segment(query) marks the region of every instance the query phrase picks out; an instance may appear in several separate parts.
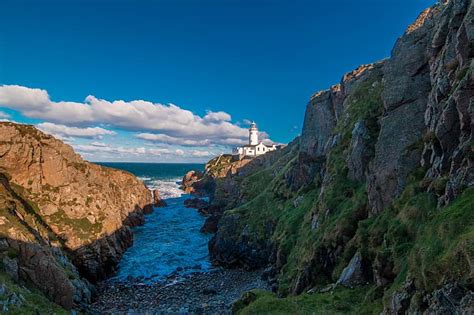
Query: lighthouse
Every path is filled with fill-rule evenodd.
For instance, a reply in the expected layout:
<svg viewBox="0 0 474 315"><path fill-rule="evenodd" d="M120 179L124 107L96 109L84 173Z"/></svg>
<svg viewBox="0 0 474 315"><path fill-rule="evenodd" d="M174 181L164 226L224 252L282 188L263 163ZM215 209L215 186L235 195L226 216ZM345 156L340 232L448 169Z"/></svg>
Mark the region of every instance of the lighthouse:
<svg viewBox="0 0 474 315"><path fill-rule="evenodd" d="M249 129L249 145L253 145L251 146L257 145L259 144L258 133L258 129L255 122L252 122Z"/></svg>
<svg viewBox="0 0 474 315"><path fill-rule="evenodd" d="M256 123L252 122L249 128L249 141L248 145L240 146L233 149L233 155L240 159L247 157L253 158L264 154L271 151L274 151L281 148L283 145L276 146L275 144L269 145L264 144L263 142L259 140L258 129Z"/></svg>

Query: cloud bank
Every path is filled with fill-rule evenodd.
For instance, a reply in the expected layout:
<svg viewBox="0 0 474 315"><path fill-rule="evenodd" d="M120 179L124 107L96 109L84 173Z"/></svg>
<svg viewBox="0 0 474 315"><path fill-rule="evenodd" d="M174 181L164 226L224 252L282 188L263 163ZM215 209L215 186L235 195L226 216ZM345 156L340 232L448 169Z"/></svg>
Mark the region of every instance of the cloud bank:
<svg viewBox="0 0 474 315"><path fill-rule="evenodd" d="M59 102L52 101L46 90L36 89L15 85L2 85L0 89L0 105L21 112L25 117L40 119L56 124L80 127L103 124L130 131L147 131L140 138L148 137L148 140L156 141L149 134L157 133L156 139L165 136L169 136L165 142L176 143L183 139L200 142L206 144L222 144L233 145L245 142L248 134L246 129L232 123L230 114L221 111L217 112L209 111L202 117L173 104L166 105L142 100L126 101L121 100L109 101L90 95L86 97L84 102L59 101ZM188 145L184 141L182 145Z"/></svg>
<svg viewBox="0 0 474 315"><path fill-rule="evenodd" d="M70 127L63 125L46 122L35 125L36 127L44 132L60 138L65 137L95 138L101 139L105 135L114 135L117 134L113 131L108 130L98 127L90 127L84 128L74 127Z"/></svg>
<svg viewBox="0 0 474 315"><path fill-rule="evenodd" d="M208 111L201 116L173 104L163 104L140 100L127 101L121 100L108 101L91 95L87 96L83 102L65 101L53 101L46 90L15 85L0 85L0 107L8 108L17 111L24 117L38 119L43 122L37 124L38 129L67 141L81 154L93 159L122 157L126 160L131 158L148 156L189 159L204 159L218 154L216 150L228 153L229 147L248 143L248 129L240 126L240 123L233 123L231 115L222 111ZM117 132L124 131L128 138L123 143ZM261 131L260 138L269 143L269 135ZM0 111L0 120L10 119L9 115ZM86 139L101 140L84 143ZM115 137L115 141L108 137Z"/></svg>

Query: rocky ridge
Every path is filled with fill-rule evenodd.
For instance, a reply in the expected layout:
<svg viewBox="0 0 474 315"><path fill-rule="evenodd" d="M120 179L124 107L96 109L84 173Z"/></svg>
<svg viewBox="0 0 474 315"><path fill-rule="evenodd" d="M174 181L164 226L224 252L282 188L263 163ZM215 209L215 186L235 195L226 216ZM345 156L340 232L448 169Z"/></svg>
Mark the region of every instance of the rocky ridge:
<svg viewBox="0 0 474 315"><path fill-rule="evenodd" d="M474 255L470 249L473 243L473 142L474 63L474 10L471 0L452 0L439 3L424 11L397 41L389 58L380 62L362 66L344 76L339 84L313 95L308 103L301 137L296 139L285 149L253 161L217 181L211 199L223 212L215 235L209 245L212 259L218 265L251 269L269 266L269 273L280 296L313 293L317 295L340 286L353 287L369 285L365 306L355 304L352 310L389 313L420 312L473 312L472 293ZM267 298L252 304L257 308L271 302Z"/></svg>
<svg viewBox="0 0 474 315"><path fill-rule="evenodd" d="M30 126L11 123L0 123L0 201L3 205L0 218L1 254L4 270L13 280L31 284L56 303L67 309L75 308L90 302L94 287L90 284L113 273L123 253L132 243L132 235L130 227L144 223L144 214L151 210L151 194L144 184L134 176L126 172L101 166L85 161L69 146L51 136L45 134Z"/></svg>

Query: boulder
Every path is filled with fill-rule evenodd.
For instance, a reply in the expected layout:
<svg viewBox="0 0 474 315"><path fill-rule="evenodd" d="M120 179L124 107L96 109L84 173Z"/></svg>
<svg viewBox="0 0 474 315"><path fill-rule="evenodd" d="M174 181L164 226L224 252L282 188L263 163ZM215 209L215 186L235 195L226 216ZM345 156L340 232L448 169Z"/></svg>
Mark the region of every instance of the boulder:
<svg viewBox="0 0 474 315"><path fill-rule="evenodd" d="M198 171L192 170L185 174L182 180L181 187L181 188L185 193L189 193L192 194L196 192L196 188L192 186L197 182L203 178L203 173Z"/></svg>
<svg viewBox="0 0 474 315"><path fill-rule="evenodd" d="M166 202L162 199L161 199L159 190L158 189L154 189L153 191L152 189L153 202L153 206L156 207L165 207L167 206Z"/></svg>
<svg viewBox="0 0 474 315"><path fill-rule="evenodd" d="M201 228L200 231L202 233L216 233L218 229L218 223L220 219L221 216L219 215L212 215L207 218L206 218L205 222Z"/></svg>
<svg viewBox="0 0 474 315"><path fill-rule="evenodd" d="M429 295L425 297L425 301L429 307L425 311L426 314L468 314L474 311L474 292L456 283L448 283L440 289L436 290Z"/></svg>
<svg viewBox="0 0 474 315"><path fill-rule="evenodd" d="M209 203L207 201L200 198L192 198L190 199L186 199L184 202L184 206L187 208L204 209L208 207L209 205Z"/></svg>
<svg viewBox="0 0 474 315"><path fill-rule="evenodd" d="M362 257L358 251L352 258L347 266L343 270L338 280L337 279L337 283L347 287L353 287L358 285L362 285L367 283L366 271L365 271L363 266Z"/></svg>

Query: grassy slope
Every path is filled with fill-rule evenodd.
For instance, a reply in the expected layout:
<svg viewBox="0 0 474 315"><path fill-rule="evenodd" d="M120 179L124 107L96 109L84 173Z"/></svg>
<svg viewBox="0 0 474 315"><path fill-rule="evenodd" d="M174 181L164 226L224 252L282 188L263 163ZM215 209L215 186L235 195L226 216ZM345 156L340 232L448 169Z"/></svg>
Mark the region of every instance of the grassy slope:
<svg viewBox="0 0 474 315"><path fill-rule="evenodd" d="M8 294L0 294L0 301L6 301L10 295L14 293L18 297L20 296L24 298L23 302L18 306L9 304L7 314L68 314L70 313L59 306L53 303L35 288L28 288L14 282L4 271L0 271L0 282L7 290Z"/></svg>
<svg viewBox="0 0 474 315"><path fill-rule="evenodd" d="M309 314L342 313L365 314L377 314L381 312L383 299L388 299L391 293L400 288L407 276L414 279L418 287L429 291L437 288L446 280L456 279L463 283L472 279L472 266L474 259L474 188L469 188L452 204L440 210L435 210L433 197L415 188L420 182L411 184L397 201L394 207L375 219L367 219L360 222L357 232L361 247L366 246L366 250L372 255L379 253L393 260L398 276L384 294L372 286L361 287L352 289L338 287L334 291L326 293L305 294L280 298L268 292L257 292L257 299L247 307L242 307L240 314L261 314L268 313L277 314L292 313Z"/></svg>
<svg viewBox="0 0 474 315"><path fill-rule="evenodd" d="M355 122L362 120L368 128L373 144L378 133L378 118L382 112L381 92L383 87L374 83L377 77L359 85L349 99L348 115L335 129L341 136L341 141L330 151L325 168L331 180L325 184L323 194L319 178L315 178L315 185L303 188L297 192L292 192L284 185L284 175L296 161L297 152L291 152L273 166L251 175L242 182L243 191L248 197L248 202L230 212L239 213L242 219L241 226L248 225L256 238L262 237L265 224L270 221L277 223L272 238L287 259L278 277L280 294L287 295L295 285L295 279L321 248L333 250L339 246L345 250L337 256L331 275L315 269L319 267L313 265L314 285L322 287L328 283L335 282L343 269L357 250L372 262L385 260L393 264L393 272L398 275L383 293L373 287L357 289L338 289L333 293L292 296L280 299L269 293L258 293L257 301L244 308L243 313L333 312L370 313L379 313L383 302L409 277L415 280L417 287L428 291L439 287L444 280L455 279L467 281L473 277L472 267L474 263L474 191L472 187L448 207L436 210L435 194L426 192L427 183L423 182L424 170L414 172L406 189L391 207L375 218L367 218L367 196L364 182L354 182L347 178L346 159L351 137L351 129ZM311 219L314 213L319 214L319 228L311 230ZM350 302L344 310L338 306L342 295ZM294 201L299 197L302 201L295 208Z"/></svg>
<svg viewBox="0 0 474 315"><path fill-rule="evenodd" d="M314 294L303 294L280 299L275 297L275 295L268 292L260 291L254 291L256 298L254 302L238 310L238 314L338 314L345 314L349 313L354 314L377 314L381 312L382 308L380 303L374 302L370 297L373 293L372 288L368 286L352 289L348 289L340 287L331 292Z"/></svg>

